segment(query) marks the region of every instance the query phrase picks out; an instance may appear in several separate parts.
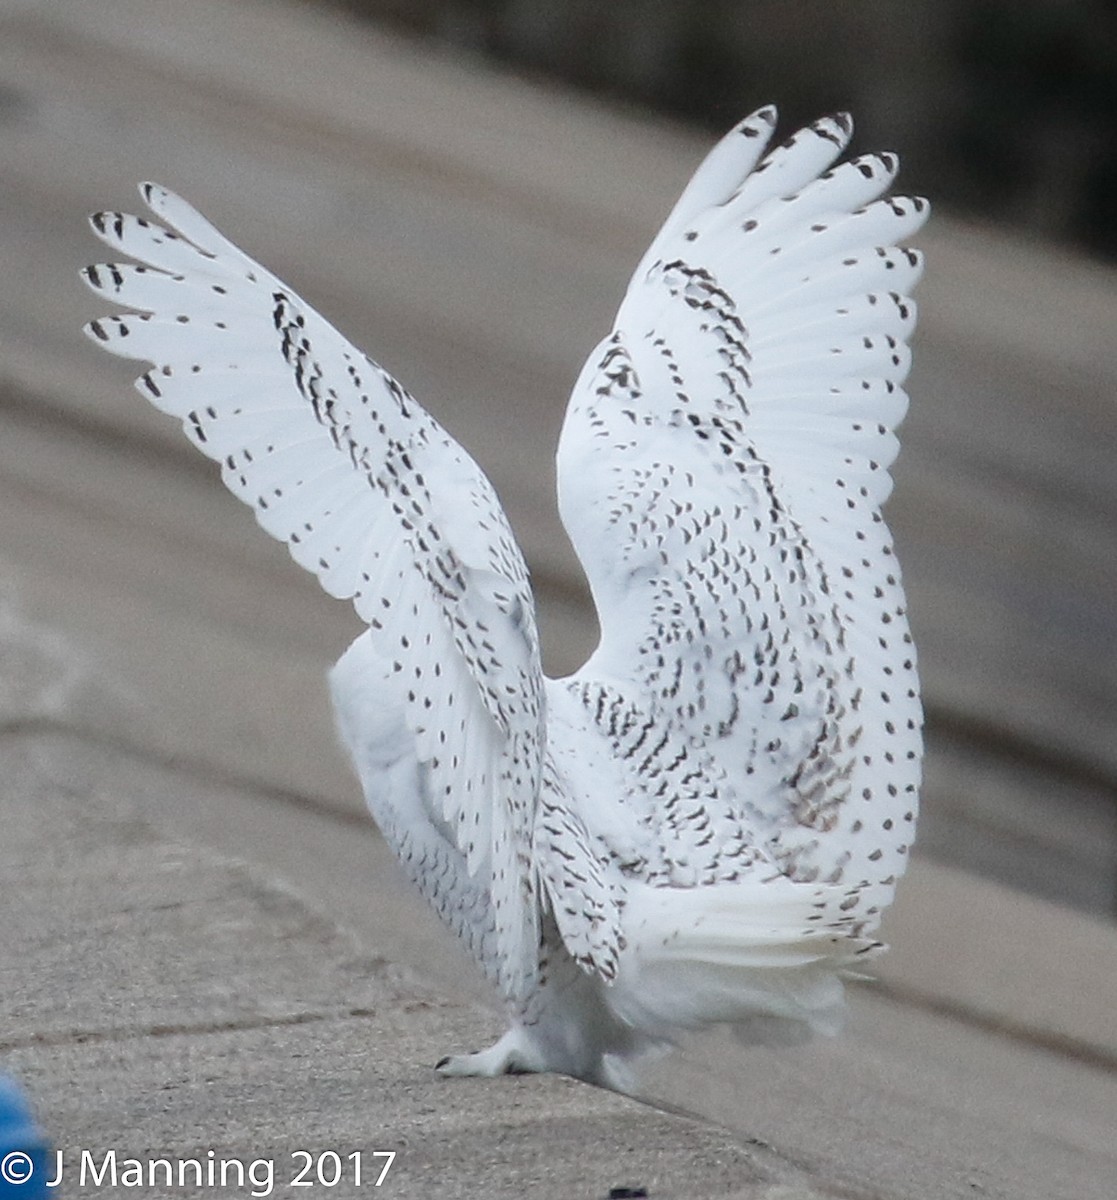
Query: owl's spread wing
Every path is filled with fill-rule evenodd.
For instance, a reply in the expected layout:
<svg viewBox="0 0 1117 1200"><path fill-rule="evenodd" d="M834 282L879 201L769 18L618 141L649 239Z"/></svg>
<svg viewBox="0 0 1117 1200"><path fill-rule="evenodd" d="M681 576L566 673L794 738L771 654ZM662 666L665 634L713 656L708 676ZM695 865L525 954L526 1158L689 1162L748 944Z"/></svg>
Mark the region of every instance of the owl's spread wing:
<svg viewBox="0 0 1117 1200"><path fill-rule="evenodd" d="M928 206L920 199L884 197L898 165L890 153L860 157L832 167L852 132L846 116L820 120L763 157L776 115L766 108L737 126L704 161L635 273L611 334L591 357L574 391L559 450L560 508L593 590L602 632L599 648L575 679L617 687L677 737L732 794L735 820L746 820L792 878L871 885L870 924L903 866L913 830L921 743L918 685L896 561L881 512L907 400L902 388L915 312L907 293L920 274L921 258L897 244L921 226Z"/></svg>
<svg viewBox="0 0 1117 1200"><path fill-rule="evenodd" d="M544 720L541 673L533 603L525 564L490 483L472 459L384 370L358 351L296 294L233 246L182 199L149 183L141 194L166 227L144 218L105 212L92 217L93 230L114 250L135 261L90 266L83 275L95 292L135 311L90 322L88 336L111 353L156 364L137 380L137 388L152 404L180 419L188 438L219 465L225 483L334 597L350 598L370 627L368 669L380 672L375 684L353 685L354 703L384 707L379 727L412 742L388 753L415 763L411 810L430 823L420 839L430 853L438 842L443 870L461 868L489 891L497 954L489 966L508 996L524 994L536 972L538 905L530 859L530 838L539 792ZM435 886L416 862L411 873L422 890ZM365 779L371 802L380 783Z"/></svg>

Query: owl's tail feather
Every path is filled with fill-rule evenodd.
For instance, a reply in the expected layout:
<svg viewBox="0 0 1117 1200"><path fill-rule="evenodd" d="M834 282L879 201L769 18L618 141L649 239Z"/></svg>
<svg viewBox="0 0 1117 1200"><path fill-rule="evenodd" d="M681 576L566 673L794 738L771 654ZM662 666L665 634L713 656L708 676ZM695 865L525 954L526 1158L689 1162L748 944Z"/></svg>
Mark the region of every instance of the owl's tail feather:
<svg viewBox="0 0 1117 1200"><path fill-rule="evenodd" d="M668 1030L695 1029L721 1023L733 1025L743 1040L768 1044L802 1041L812 1034L836 1034L845 1012L843 978L856 974L860 964L884 947L862 931L864 908L856 918L849 916L851 888L801 883L779 876L694 888L640 886L629 891L625 912L625 947L609 997L610 1006L623 1021L652 1035L668 1036Z"/></svg>

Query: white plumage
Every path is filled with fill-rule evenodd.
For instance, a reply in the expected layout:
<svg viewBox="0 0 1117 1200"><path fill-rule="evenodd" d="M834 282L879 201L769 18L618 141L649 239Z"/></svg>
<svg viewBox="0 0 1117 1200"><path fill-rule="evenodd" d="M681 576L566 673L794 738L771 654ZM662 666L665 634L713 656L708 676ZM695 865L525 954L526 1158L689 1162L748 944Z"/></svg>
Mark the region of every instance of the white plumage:
<svg viewBox="0 0 1117 1200"><path fill-rule="evenodd" d="M592 354L575 387L558 450L560 511L591 584L603 636L592 658L569 679L543 677L528 572L491 485L474 462L396 382L179 198L151 184L141 192L162 224L117 213L93 217L96 234L139 265L105 264L85 270L90 286L135 312L92 321L87 332L109 352L155 363L136 386L220 466L225 482L334 596L351 598L368 626L331 673L337 718L374 816L411 878L504 994L512 1029L489 1051L442 1061L447 1074L553 1069L623 1088L635 1061L684 1030L727 1021L749 1040L777 1041L837 1027L844 975L879 948L874 935L913 842L921 750L919 689L896 560L880 511L896 449L920 256L897 246L926 219L925 201L883 197L898 165L887 153L834 164L852 132L847 116L822 119L764 156L776 117L769 107L732 129L700 167L635 273L611 333Z"/></svg>

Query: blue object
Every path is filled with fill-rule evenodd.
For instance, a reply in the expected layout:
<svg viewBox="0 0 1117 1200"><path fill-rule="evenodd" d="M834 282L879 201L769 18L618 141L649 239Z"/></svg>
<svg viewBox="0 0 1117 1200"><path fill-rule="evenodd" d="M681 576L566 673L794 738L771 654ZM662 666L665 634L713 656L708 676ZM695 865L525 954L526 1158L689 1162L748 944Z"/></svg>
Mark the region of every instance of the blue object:
<svg viewBox="0 0 1117 1200"><path fill-rule="evenodd" d="M42 1200L49 1195L48 1180L48 1146L32 1115L29 1105L21 1088L8 1077L0 1076L0 1200Z"/></svg>

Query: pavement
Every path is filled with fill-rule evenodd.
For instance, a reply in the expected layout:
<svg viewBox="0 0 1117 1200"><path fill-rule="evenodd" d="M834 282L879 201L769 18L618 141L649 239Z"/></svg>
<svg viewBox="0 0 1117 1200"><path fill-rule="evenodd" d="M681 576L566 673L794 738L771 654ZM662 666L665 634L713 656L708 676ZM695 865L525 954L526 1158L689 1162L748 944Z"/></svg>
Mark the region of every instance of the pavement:
<svg viewBox="0 0 1117 1200"><path fill-rule="evenodd" d="M64 1195L112 1195L114 1188L93 1186L113 1150L122 1180L125 1160L191 1160L259 1164L242 1187L185 1189L144 1187L142 1195L252 1194L299 1195L294 1182L311 1155L309 1181L343 1175L329 1195L365 1195L386 1167L382 1194L404 1196L605 1196L610 1187L643 1186L654 1196L771 1196L776 1173L721 1129L677 1119L561 1078L511 1079L461 1086L433 1075L433 1057L500 1032L490 1015L421 981L249 860L168 839L147 822L145 794L155 790L189 808L207 786L109 750L50 733L5 738L6 791L0 864L5 882L4 992L0 1047L5 1070L22 1080L63 1157Z"/></svg>
<svg viewBox="0 0 1117 1200"><path fill-rule="evenodd" d="M1113 665L1097 652L1111 628L1113 530L1111 272L944 219L934 240L915 400L895 505L937 736L930 764L924 844L891 917L879 982L856 989L846 1033L796 1052L747 1052L717 1035L696 1040L647 1079L642 1104L560 1078L442 1081L430 1068L444 1053L481 1046L500 1031L487 991L397 875L333 739L323 674L359 626L265 538L168 421L140 405L121 370L86 347L75 329L92 314L75 272L97 252L81 218L91 208L136 203L131 181L149 176L179 188L407 380L491 471L532 562L552 670L574 666L595 632L545 485L565 393L651 228L702 149L694 134L446 57L307 5L227 0L0 0L0 537L0 733L6 766L0 820L0 1071L22 1080L67 1169L65 1195L112 1195L116 1189L80 1176L81 1154L271 1166L270 1194L294 1197L305 1150L316 1190L363 1195L394 1151L383 1195L590 1198L643 1187L651 1198L1112 1200L1117 1172L1116 930L1105 914L1113 888ZM263 1185L128 1188L129 1195L263 1194Z"/></svg>

